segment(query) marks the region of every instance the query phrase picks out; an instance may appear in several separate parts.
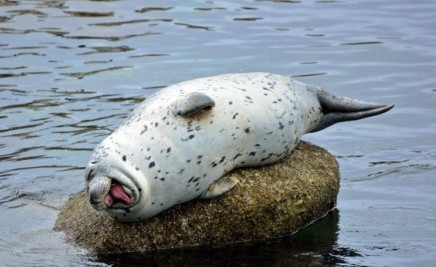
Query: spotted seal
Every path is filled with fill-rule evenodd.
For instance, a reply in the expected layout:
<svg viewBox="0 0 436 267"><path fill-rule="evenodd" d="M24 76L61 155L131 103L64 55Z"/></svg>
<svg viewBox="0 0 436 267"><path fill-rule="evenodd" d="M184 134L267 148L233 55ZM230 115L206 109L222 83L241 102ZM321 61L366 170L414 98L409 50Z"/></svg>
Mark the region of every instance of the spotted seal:
<svg viewBox="0 0 436 267"><path fill-rule="evenodd" d="M86 168L86 181L89 200L94 209L106 211L112 218L122 221L135 221L153 216L175 205L197 198L211 198L224 194L238 183L234 178L222 178L224 174L238 167L257 166L276 162L295 147L303 134L318 131L338 122L355 120L384 113L394 106L364 102L345 97L336 96L317 86L305 84L287 77L266 73L248 73L246 74L229 74L192 80L167 87L150 96L136 107L122 125L96 147Z"/></svg>

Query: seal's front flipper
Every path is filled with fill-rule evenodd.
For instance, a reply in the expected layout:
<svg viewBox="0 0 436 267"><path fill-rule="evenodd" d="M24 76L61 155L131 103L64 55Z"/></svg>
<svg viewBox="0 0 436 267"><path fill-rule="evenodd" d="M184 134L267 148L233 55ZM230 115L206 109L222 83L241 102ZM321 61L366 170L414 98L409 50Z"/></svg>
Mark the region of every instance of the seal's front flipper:
<svg viewBox="0 0 436 267"><path fill-rule="evenodd" d="M346 97L337 96L317 87L316 91L320 104L321 104L323 116L317 126L309 132L315 132L323 129L336 123L346 121L356 120L381 114L388 111L394 107L394 103L389 105L376 103L369 103Z"/></svg>
<svg viewBox="0 0 436 267"><path fill-rule="evenodd" d="M218 180L213 183L200 197L200 198L207 199L214 198L222 195L226 193L232 189L239 181L235 177L231 176L224 176Z"/></svg>
<svg viewBox="0 0 436 267"><path fill-rule="evenodd" d="M211 97L206 94L198 92L193 92L177 100L172 106L172 110L174 114L184 117L191 117L203 110L209 109L215 106L215 102Z"/></svg>

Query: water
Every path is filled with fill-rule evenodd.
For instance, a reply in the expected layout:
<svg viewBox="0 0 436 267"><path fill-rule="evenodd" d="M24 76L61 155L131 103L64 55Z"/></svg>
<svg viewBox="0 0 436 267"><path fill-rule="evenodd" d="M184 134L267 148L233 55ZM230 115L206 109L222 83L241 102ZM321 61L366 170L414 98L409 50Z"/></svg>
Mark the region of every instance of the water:
<svg viewBox="0 0 436 267"><path fill-rule="evenodd" d="M133 264L190 265L253 265L276 266L300 265L433 266L436 262L436 141L436 27L436 1L374 1L368 0L350 1L184 1L42 1L0 1L0 2L0 258L4 266L87 265L96 266ZM338 125L315 134L308 135L304 138L326 148L339 159L342 178L337 210L322 221L290 238L247 245L239 245L219 250L206 249L176 251L142 255L121 255L108 258L89 256L86 251L65 242L63 234L51 230L59 210L69 197L84 187L83 169L92 149L122 121L133 107L147 96L166 85L203 76L225 73L265 71L292 76L304 82L321 85L338 94L351 96L369 101L396 103L395 109L381 116L357 122Z"/></svg>

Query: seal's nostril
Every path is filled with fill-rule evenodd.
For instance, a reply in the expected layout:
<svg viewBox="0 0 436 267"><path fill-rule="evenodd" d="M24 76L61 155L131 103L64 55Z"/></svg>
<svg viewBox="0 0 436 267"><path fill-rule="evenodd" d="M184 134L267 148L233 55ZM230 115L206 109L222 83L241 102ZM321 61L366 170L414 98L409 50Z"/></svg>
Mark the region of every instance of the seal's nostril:
<svg viewBox="0 0 436 267"><path fill-rule="evenodd" d="M90 204L94 205L99 203L96 201L91 197L89 199Z"/></svg>

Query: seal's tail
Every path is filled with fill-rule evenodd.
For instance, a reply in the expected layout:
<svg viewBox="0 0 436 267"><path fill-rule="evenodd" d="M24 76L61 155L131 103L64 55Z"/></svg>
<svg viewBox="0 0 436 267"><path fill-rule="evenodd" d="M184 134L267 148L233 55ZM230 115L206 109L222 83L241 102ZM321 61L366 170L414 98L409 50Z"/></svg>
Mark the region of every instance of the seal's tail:
<svg viewBox="0 0 436 267"><path fill-rule="evenodd" d="M375 103L370 103L346 97L336 96L322 89L317 88L316 91L318 98L322 108L323 116L318 124L311 132L315 132L323 129L336 123L346 121L356 120L381 114L388 111L394 107L394 104L388 104L390 105Z"/></svg>

